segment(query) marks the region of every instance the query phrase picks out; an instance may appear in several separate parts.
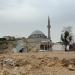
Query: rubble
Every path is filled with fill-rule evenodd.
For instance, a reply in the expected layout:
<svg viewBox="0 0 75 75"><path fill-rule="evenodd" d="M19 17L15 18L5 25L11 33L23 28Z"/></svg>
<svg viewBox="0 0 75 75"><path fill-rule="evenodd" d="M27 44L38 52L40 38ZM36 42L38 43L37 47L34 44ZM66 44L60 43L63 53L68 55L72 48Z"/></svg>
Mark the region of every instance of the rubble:
<svg viewBox="0 0 75 75"><path fill-rule="evenodd" d="M75 59L73 58L65 58L67 57L63 58L60 59L59 56L51 56L51 55L47 53L47 54L42 53L40 54L34 53L36 54L32 53L34 54L29 53L27 54L17 54L3 55L5 56L1 55L0 56L0 75L55 75L53 74L58 75L66 75L67 74L68 75L72 73L75 73ZM73 75L75 74L71 74ZM60 74L61 73L63 74Z"/></svg>
<svg viewBox="0 0 75 75"><path fill-rule="evenodd" d="M12 59L7 58L9 59L4 59L3 62L3 66L11 67L15 67L15 61Z"/></svg>

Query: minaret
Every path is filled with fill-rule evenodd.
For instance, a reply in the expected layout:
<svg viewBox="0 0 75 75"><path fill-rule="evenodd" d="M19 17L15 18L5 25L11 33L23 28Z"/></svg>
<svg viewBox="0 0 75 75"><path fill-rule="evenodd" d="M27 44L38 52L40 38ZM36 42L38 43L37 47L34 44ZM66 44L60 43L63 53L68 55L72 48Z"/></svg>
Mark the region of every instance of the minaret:
<svg viewBox="0 0 75 75"><path fill-rule="evenodd" d="M48 38L51 42L50 30L51 29L50 20L49 15L48 18Z"/></svg>

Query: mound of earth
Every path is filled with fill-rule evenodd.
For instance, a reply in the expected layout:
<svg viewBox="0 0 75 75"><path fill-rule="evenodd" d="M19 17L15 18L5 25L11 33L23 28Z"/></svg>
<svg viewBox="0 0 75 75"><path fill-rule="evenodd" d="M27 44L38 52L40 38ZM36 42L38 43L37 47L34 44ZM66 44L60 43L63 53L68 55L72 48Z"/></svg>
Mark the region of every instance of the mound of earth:
<svg viewBox="0 0 75 75"><path fill-rule="evenodd" d="M14 54L10 54L12 53L6 54L0 54L0 75L75 75L75 52L65 52L67 53L63 52L38 52L36 53L30 53Z"/></svg>

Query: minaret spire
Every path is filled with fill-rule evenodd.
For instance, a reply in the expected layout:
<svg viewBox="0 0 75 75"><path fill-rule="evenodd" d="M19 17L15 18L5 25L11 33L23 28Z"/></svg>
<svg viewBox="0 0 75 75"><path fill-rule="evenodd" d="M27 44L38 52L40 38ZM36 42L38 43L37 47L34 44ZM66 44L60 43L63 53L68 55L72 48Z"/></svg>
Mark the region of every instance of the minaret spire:
<svg viewBox="0 0 75 75"><path fill-rule="evenodd" d="M51 42L50 30L51 29L50 20L49 15L48 18L48 38Z"/></svg>

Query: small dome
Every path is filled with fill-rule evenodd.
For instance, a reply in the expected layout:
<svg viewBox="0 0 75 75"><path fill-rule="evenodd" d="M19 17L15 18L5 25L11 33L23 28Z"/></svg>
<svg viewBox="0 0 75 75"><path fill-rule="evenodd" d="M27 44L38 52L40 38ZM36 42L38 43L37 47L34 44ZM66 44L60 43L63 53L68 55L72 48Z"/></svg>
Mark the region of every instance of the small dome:
<svg viewBox="0 0 75 75"><path fill-rule="evenodd" d="M47 38L45 35L42 31L37 30L33 32L32 33L29 37L30 38Z"/></svg>

